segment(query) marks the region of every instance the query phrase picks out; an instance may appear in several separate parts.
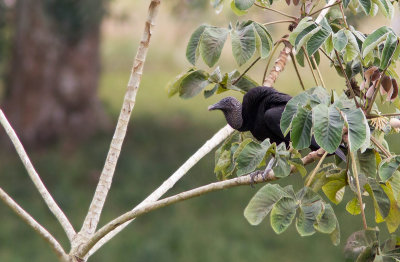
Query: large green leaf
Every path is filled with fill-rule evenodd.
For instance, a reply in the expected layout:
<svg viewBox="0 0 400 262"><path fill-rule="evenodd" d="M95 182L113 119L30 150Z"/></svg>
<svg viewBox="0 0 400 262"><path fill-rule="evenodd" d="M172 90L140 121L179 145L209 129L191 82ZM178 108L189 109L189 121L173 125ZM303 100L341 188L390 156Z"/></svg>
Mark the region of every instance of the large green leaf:
<svg viewBox="0 0 400 262"><path fill-rule="evenodd" d="M282 197L273 207L271 212L270 223L271 221L271 226L275 232L275 233L280 234L282 233L289 227L293 220L296 214L296 210L298 206L295 200L295 199L288 197Z"/></svg>
<svg viewBox="0 0 400 262"><path fill-rule="evenodd" d="M305 205L300 205L299 212L299 214L296 220L296 228L298 232L301 236L308 236L314 234L316 231L313 225L317 222L317 218L320 214L322 210L322 201L318 201Z"/></svg>
<svg viewBox="0 0 400 262"><path fill-rule="evenodd" d="M375 210L376 221L381 223L380 219L385 219L389 214L390 210L390 200L388 196L386 194L382 187L375 179L371 178L368 179L368 184L365 184L364 187L371 197L373 201Z"/></svg>
<svg viewBox="0 0 400 262"><path fill-rule="evenodd" d="M307 43L307 52L309 55L310 56L314 54L325 42L330 35L332 33L324 28L323 28L311 36Z"/></svg>
<svg viewBox="0 0 400 262"><path fill-rule="evenodd" d="M303 106L307 104L309 100L309 96L310 97L308 93L303 92L296 96L291 99L286 105L281 117L280 126L282 133L286 136L289 132L291 127L292 121L297 112L299 105Z"/></svg>
<svg viewBox="0 0 400 262"><path fill-rule="evenodd" d="M344 30L344 32L348 40L348 43L345 48L344 57L343 55L344 60L346 63L351 61L355 59L360 53L359 47L355 36L354 35L350 30Z"/></svg>
<svg viewBox="0 0 400 262"><path fill-rule="evenodd" d="M203 33L207 26L208 25L201 25L194 31L190 38L189 42L187 46L186 53L186 57L189 62L194 65L195 65L199 55L199 48L201 37Z"/></svg>
<svg viewBox="0 0 400 262"><path fill-rule="evenodd" d="M314 228L318 231L326 234L330 234L334 232L334 231L337 227L338 222L336 216L332 207L330 204L324 204L324 210L322 216L319 217L317 221L314 225Z"/></svg>
<svg viewBox="0 0 400 262"><path fill-rule="evenodd" d="M353 152L359 149L364 143L367 136L367 132L365 123L367 121L364 114L360 108L356 109L352 109L344 110L343 111L345 115L345 120L347 124L348 128L348 143L351 151Z"/></svg>
<svg viewBox="0 0 400 262"><path fill-rule="evenodd" d="M234 0L235 6L240 10L246 10L248 9L254 4L255 0Z"/></svg>
<svg viewBox="0 0 400 262"><path fill-rule="evenodd" d="M294 148L299 150L302 149L307 148L310 146L311 142L312 132L311 133L312 123L312 112L311 110L301 106L299 106L296 116L293 118L292 125L291 138L293 145Z"/></svg>
<svg viewBox="0 0 400 262"><path fill-rule="evenodd" d="M244 215L245 217L251 225L259 225L262 221L268 214L271 210L274 204L278 201L283 197L290 197L278 184L267 184L260 189L253 197L248 204L244 211Z"/></svg>
<svg viewBox="0 0 400 262"><path fill-rule="evenodd" d="M306 44L309 39L320 30L322 28L315 24L311 24L307 27L297 35L294 46L296 50L298 50L305 44Z"/></svg>
<svg viewBox="0 0 400 262"><path fill-rule="evenodd" d="M327 182L326 184L322 186L322 189L325 194L333 203L338 204L342 201L344 195L345 187L347 184L344 178L340 179L338 179Z"/></svg>
<svg viewBox="0 0 400 262"><path fill-rule="evenodd" d="M345 33L345 29L341 29L341 30L337 32L337 33L333 35L333 45L336 50L340 52L341 51L346 47L348 43L348 39Z"/></svg>
<svg viewBox="0 0 400 262"><path fill-rule="evenodd" d="M371 11L372 5L372 1L370 0L358 0L360 4L366 15L369 15Z"/></svg>
<svg viewBox="0 0 400 262"><path fill-rule="evenodd" d="M346 207L346 211L347 211L352 215L357 215L361 213L360 205L358 200L355 196L352 200L347 203Z"/></svg>
<svg viewBox="0 0 400 262"><path fill-rule="evenodd" d="M259 46L260 57L264 59L268 57L271 51L273 45L272 38L266 28L262 25L257 23L253 23L253 25L256 31L260 41Z"/></svg>
<svg viewBox="0 0 400 262"><path fill-rule="evenodd" d="M238 156L237 161L236 159L237 165L237 175L239 176L247 174L255 170L264 159L265 155L270 147L252 141L245 146Z"/></svg>
<svg viewBox="0 0 400 262"><path fill-rule="evenodd" d="M231 31L232 47L232 51L235 59L239 66L240 66L247 62L254 54L256 50L256 36L254 30L253 24L248 24L244 26L240 25L236 29Z"/></svg>
<svg viewBox="0 0 400 262"><path fill-rule="evenodd" d="M362 45L362 53L363 57L367 56L367 54L371 52L378 44L386 38L390 31L390 30L387 26L383 26L376 30L367 37L364 41Z"/></svg>
<svg viewBox="0 0 400 262"><path fill-rule="evenodd" d="M192 71L193 73L193 69L191 69L187 72L183 73L179 75L174 79L167 83L167 87L166 88L168 97L171 97L178 93L180 89L183 78L184 80Z"/></svg>
<svg viewBox="0 0 400 262"><path fill-rule="evenodd" d="M386 0L373 0L371 1L377 5L378 5L379 9L383 14L384 16L389 18L392 19L394 12L394 8L390 1Z"/></svg>
<svg viewBox="0 0 400 262"><path fill-rule="evenodd" d="M306 17L301 20L293 31L289 36L289 41L294 47L296 39L301 32L306 28L311 25L314 24L311 17Z"/></svg>
<svg viewBox="0 0 400 262"><path fill-rule="evenodd" d="M393 175L398 169L400 165L400 156L396 156L388 159L386 159L380 163L379 168L379 175L383 182L384 181L385 182L393 176Z"/></svg>
<svg viewBox="0 0 400 262"><path fill-rule="evenodd" d="M376 158L374 150L370 149L368 149L363 153L362 154L359 150L356 155L357 167L359 168L358 172L363 174L368 177L372 177L374 178L376 177L377 169Z"/></svg>
<svg viewBox="0 0 400 262"><path fill-rule="evenodd" d="M221 54L221 52L226 41L228 33L228 29L224 28L212 27L207 27L204 31L201 38L200 45L200 53L205 63L210 67L214 66L218 60Z"/></svg>
<svg viewBox="0 0 400 262"><path fill-rule="evenodd" d="M208 77L209 77L208 73L203 70L197 70L192 72L183 79L182 78L181 87L179 91L179 95L183 98L190 98L196 95L203 90L206 86L210 84L209 80L208 82Z"/></svg>
<svg viewBox="0 0 400 262"><path fill-rule="evenodd" d="M396 35L392 33L389 33L383 48L381 60L380 67L382 70L386 68L390 65L390 63L395 51L398 44L398 39Z"/></svg>
<svg viewBox="0 0 400 262"><path fill-rule="evenodd" d="M338 109L333 106L328 106L324 104L321 104L313 108L313 120L314 134L316 142L324 149L329 153L333 153L338 147L342 139L342 133L344 122L340 114Z"/></svg>

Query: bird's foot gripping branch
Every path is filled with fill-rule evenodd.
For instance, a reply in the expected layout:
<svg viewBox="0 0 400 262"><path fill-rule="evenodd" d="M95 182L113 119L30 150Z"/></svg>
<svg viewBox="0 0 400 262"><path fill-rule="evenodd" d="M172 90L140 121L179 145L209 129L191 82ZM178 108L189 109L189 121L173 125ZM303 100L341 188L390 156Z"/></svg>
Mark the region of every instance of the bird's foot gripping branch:
<svg viewBox="0 0 400 262"><path fill-rule="evenodd" d="M398 85L399 78L395 68L400 56L399 36L389 27L383 26L368 34L359 31L347 22L346 10L371 16L379 12L391 19L397 1L360 1L356 0L340 1L330 1L326 6L315 11L318 2L300 3L298 18L271 8L275 1L253 1L235 0L230 3L232 10L239 15L249 12L250 7L261 8L266 12L276 12L287 19L265 23L249 20L224 28L206 25L200 26L190 38L186 54L189 61L194 65L200 56L208 67L214 67L220 58L221 51L229 34L232 42L232 55L239 66L249 64L242 74L237 70L223 74L219 66L210 73L205 69L192 68L169 84L169 95L179 94L181 98L191 98L203 91L206 98L229 90L241 92L244 96L242 104L232 97L225 98L209 108L222 110L229 125L239 131L230 136L215 153L215 172L218 179L223 180L261 172L270 157L277 159L272 167L274 180L288 176L295 166L304 179L305 186L297 191L291 186L282 187L278 184L269 184L261 188L250 201L245 210L245 216L251 225L257 225L270 213L271 226L278 235L286 230L296 217L296 229L302 237L319 232L330 234L333 243L338 244L340 239L339 224L331 205L323 201L322 194L337 206L343 199L345 192L354 196L344 207L352 215L361 215L363 230L350 235L344 252L348 259L356 261L397 261L400 257L397 238L393 234L400 225L400 157L392 153L386 140L386 135L398 133L400 128L400 104ZM291 98L268 87L259 87L259 83L248 76L249 70L257 63L266 62L266 72L274 54L281 43L285 45L269 75L265 74L261 83L272 77L271 87L284 69L290 55L301 85L305 91ZM308 147L325 151L314 169L308 175L298 151ZM324 81L319 65L322 58L328 59L332 72L344 78L343 87L332 86ZM281 36L275 44L266 26L288 22L288 35ZM315 86L305 86L297 65L308 68L314 78ZM383 223L392 235L384 244L379 244L378 228L370 225ZM340 162L324 157L330 154L335 154L346 161ZM365 211L375 212L375 221L367 221ZM394 113L382 114L379 110L382 103ZM221 8L223 1L214 1L215 8ZM337 94L337 89L345 89L344 94ZM366 205L362 198L370 198ZM292 1L297 6L299 1Z"/></svg>

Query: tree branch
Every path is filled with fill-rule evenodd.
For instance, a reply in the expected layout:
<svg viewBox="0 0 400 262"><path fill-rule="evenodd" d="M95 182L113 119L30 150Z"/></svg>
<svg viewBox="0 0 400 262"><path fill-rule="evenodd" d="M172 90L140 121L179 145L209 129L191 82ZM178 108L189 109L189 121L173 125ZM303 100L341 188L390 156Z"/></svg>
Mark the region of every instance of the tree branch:
<svg viewBox="0 0 400 262"><path fill-rule="evenodd" d="M290 43L285 40L284 43L285 43L285 47L283 49L280 53L278 57L275 61L274 66L270 73L269 73L268 77L265 78L262 85L272 87L277 79L279 75L284 69L285 68L288 57L291 52L291 47Z"/></svg>
<svg viewBox="0 0 400 262"><path fill-rule="evenodd" d="M0 110L0 121L10 139L14 146L23 164L35 186L44 200L46 204L50 210L58 220L65 232L70 241L72 240L76 233L73 227L66 216L57 204L43 183L39 175L36 171L29 158L24 148L15 132L1 109Z"/></svg>
<svg viewBox="0 0 400 262"><path fill-rule="evenodd" d="M123 103L114 135L112 139L110 147L104 167L102 172L92 201L87 215L84 221L80 234L83 239L90 237L95 231L109 190L111 186L112 180L120 153L124 139L126 134L130 116L135 104L136 96L138 90L149 45L153 30L156 15L157 15L160 3L160 0L151 0L148 11L148 15L142 37L134 62Z"/></svg>
<svg viewBox="0 0 400 262"><path fill-rule="evenodd" d="M39 234L51 247L55 252L59 259L63 261L68 261L68 257L62 247L55 238L28 213L13 200L0 186L0 199L20 217L25 223L33 228L35 232Z"/></svg>
<svg viewBox="0 0 400 262"><path fill-rule="evenodd" d="M306 50L304 46L302 46L302 49L304 53L304 55L308 63L309 67L311 71L315 82L318 87L319 83L318 82L313 68L312 65L310 58L307 51Z"/></svg>
<svg viewBox="0 0 400 262"><path fill-rule="evenodd" d="M257 3L254 3L254 5L263 9L264 9L280 14L286 17L291 18L296 20L297 18L294 16L292 16L290 15L275 9L263 6Z"/></svg>
<svg viewBox="0 0 400 262"><path fill-rule="evenodd" d="M136 208L122 215L108 223L96 232L92 238L84 245L82 247L79 254L80 257L84 257L93 246L109 232L110 232L122 224L139 216L160 208L179 202L206 194L212 192L233 187L252 184L252 180L250 175L246 175L224 181L216 182L197 188L154 202L150 202L140 205ZM311 152L302 159L303 164L307 165L324 156L327 153L322 149ZM264 179L260 176L255 175L254 183L261 183L273 181L278 179L271 170ZM294 173L297 169L293 166L291 166L291 173ZM261 170L256 173L262 173L265 171Z"/></svg>
<svg viewBox="0 0 400 262"><path fill-rule="evenodd" d="M144 200L138 205L134 209L134 210L139 208L149 203L156 201L166 193L170 189L197 163L206 155L233 133L234 130L227 124L225 127L221 129L210 139L201 147L181 166L160 186ZM103 245L111 239L133 221L129 221L120 225L101 239L90 251L87 256L91 255L95 252Z"/></svg>

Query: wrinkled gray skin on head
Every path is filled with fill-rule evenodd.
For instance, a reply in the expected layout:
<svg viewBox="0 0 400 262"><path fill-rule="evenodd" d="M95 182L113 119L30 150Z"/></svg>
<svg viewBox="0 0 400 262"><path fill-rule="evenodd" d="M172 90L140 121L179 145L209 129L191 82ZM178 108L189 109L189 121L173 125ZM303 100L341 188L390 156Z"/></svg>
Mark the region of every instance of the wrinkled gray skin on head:
<svg viewBox="0 0 400 262"><path fill-rule="evenodd" d="M232 97L226 97L221 100L215 104L208 107L208 110L220 110L224 113L227 123L233 128L237 130L241 128L243 123L242 112L242 105L236 98Z"/></svg>

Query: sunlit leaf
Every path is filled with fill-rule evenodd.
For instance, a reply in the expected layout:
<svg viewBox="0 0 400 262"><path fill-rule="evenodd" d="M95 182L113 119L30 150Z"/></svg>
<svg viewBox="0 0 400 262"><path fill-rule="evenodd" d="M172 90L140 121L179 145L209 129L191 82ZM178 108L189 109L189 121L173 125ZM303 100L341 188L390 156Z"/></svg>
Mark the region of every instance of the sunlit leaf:
<svg viewBox="0 0 400 262"><path fill-rule="evenodd" d="M342 179L334 180L330 181L323 186L322 185L322 189L325 194L329 199L331 201L336 204L339 204L342 200L344 195L345 187L347 184L344 178Z"/></svg>
<svg viewBox="0 0 400 262"><path fill-rule="evenodd" d="M295 41L295 45L294 46L296 50L298 50L315 34L320 30L321 30L321 28L315 24L311 24L298 34Z"/></svg>
<svg viewBox="0 0 400 262"><path fill-rule="evenodd" d="M391 61L395 51L398 44L398 41L397 36L392 33L389 33L386 40L382 53L381 61L380 66L381 69L385 69L389 64Z"/></svg>
<svg viewBox="0 0 400 262"><path fill-rule="evenodd" d="M257 33L257 34L260 39L260 57L264 59L268 57L270 53L273 46L272 38L268 31L267 30L263 25L257 23L253 23L253 25Z"/></svg>
<svg viewBox="0 0 400 262"><path fill-rule="evenodd" d="M351 151L353 152L359 149L364 143L367 135L366 126L365 124L367 121L364 114L360 108L356 109L343 110L345 116L345 120L347 124L348 128L348 143Z"/></svg>
<svg viewBox="0 0 400 262"><path fill-rule="evenodd" d="M387 26L383 26L376 30L367 37L363 43L362 48L362 54L364 58L368 53L369 53L382 41L386 38L390 31L390 30Z"/></svg>
<svg viewBox="0 0 400 262"><path fill-rule="evenodd" d="M312 124L312 111L309 109L299 106L296 116L293 118L292 125L292 130L290 135L293 145L294 149L302 149L307 148L310 146L312 134L311 132Z"/></svg>
<svg viewBox="0 0 400 262"><path fill-rule="evenodd" d="M355 197L350 201L348 202L346 206L346 210L352 215L357 215L361 213L361 210L359 202L357 198Z"/></svg>

